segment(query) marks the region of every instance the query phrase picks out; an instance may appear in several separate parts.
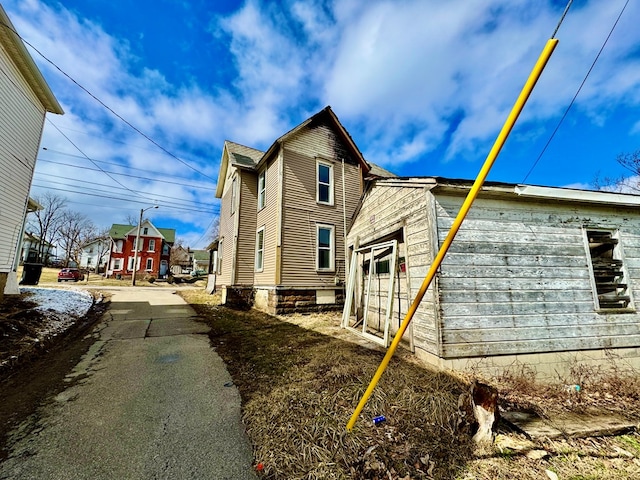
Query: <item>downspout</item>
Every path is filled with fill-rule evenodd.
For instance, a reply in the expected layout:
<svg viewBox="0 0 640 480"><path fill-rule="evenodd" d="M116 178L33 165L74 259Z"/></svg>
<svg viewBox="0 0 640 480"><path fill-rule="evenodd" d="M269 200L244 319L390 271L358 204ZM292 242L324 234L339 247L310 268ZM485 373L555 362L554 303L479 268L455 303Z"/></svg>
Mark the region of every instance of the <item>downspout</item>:
<svg viewBox="0 0 640 480"><path fill-rule="evenodd" d="M346 209L346 204L345 171L345 165L344 158L342 158L342 179L343 213L343 240L345 264L344 270L345 274L345 285L349 275L348 249L347 242L347 232Z"/></svg>

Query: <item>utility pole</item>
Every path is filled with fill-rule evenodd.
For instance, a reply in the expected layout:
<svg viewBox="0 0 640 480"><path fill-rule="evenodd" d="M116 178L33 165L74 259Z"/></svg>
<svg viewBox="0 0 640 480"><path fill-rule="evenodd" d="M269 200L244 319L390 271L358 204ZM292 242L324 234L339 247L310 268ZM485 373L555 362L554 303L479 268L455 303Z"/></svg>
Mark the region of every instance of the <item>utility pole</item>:
<svg viewBox="0 0 640 480"><path fill-rule="evenodd" d="M154 205L156 206L149 207L145 209L140 209L140 215L138 224L137 229L137 233L134 246L134 257L133 266L132 281L131 285L135 287L136 281L137 262L138 254L138 250L140 234L142 220L143 218L143 213L147 210L154 208L158 209L158 205Z"/></svg>

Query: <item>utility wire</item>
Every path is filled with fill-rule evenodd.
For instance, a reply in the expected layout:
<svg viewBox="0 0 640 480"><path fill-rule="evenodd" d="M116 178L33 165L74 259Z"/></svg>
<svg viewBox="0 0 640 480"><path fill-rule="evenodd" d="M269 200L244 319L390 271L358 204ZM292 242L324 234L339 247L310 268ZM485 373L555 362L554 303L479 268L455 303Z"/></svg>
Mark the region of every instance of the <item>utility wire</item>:
<svg viewBox="0 0 640 480"><path fill-rule="evenodd" d="M150 170L146 168L137 168L126 165L122 163L106 161L107 160L98 160L93 157L93 161L98 163L118 166L130 170L141 171L147 173L163 176L168 176L167 172L162 172L158 171ZM53 154L82 159L86 159L84 156L71 154L66 152L51 149L47 147L43 147L42 150L53 153ZM187 177L183 177L171 174L171 178L187 180L192 181L194 178ZM70 129L66 130L74 131ZM69 165L68 163L63 165ZM200 188L205 188L203 187L197 187Z"/></svg>
<svg viewBox="0 0 640 480"><path fill-rule="evenodd" d="M51 178L57 178L65 180L78 181L77 179L50 174L36 172L36 175L39 177L39 181L44 181L52 184L63 185L72 188L88 190L100 193L111 193L111 190L104 190L96 188L92 185L104 186L103 185L90 182L85 182L81 185L71 184L67 182L60 182L48 179ZM156 201L159 198L166 198L171 200L164 200L165 202L183 206L198 206L197 204L205 206L210 206L209 203L200 202L177 198L165 195L162 195L151 192L139 192L142 194L149 195L148 199ZM124 190L117 187L112 187L112 190Z"/></svg>
<svg viewBox="0 0 640 480"><path fill-rule="evenodd" d="M94 168L66 163L49 160L38 158L38 161L41 162L50 163L58 165L66 166L74 168L87 170L94 171L100 171L105 173L133 178L160 182L205 190L215 191L215 188L209 187L202 187L191 184L187 184L179 182L174 182L169 180L146 177L142 176L138 176L129 174L103 170L99 168ZM124 187L125 189L129 190L128 188Z"/></svg>
<svg viewBox="0 0 640 480"><path fill-rule="evenodd" d="M20 34L8 25L1 21L0 24L12 32L39 55L73 83L81 89L106 109L128 126L168 155L194 171L205 177L215 181L215 179L187 163L161 145L124 118L107 105L95 95L77 81L63 70L55 63L47 57L33 45L22 37L21 38Z"/></svg>
<svg viewBox="0 0 640 480"><path fill-rule="evenodd" d="M103 169L89 157L66 135L52 122L46 117L44 118L72 145L87 159L95 165L99 170L116 183L133 194L137 196L141 196L139 193L131 189L120 182Z"/></svg>
<svg viewBox="0 0 640 480"><path fill-rule="evenodd" d="M564 121L591 73L617 25L629 2L629 0L627 0L624 5L605 40L584 78L571 101L549 138L542 150L526 175L521 183L525 183L528 178L535 168L544 154Z"/></svg>
<svg viewBox="0 0 640 480"><path fill-rule="evenodd" d="M116 197L112 195L107 195L95 194L67 189L51 187L34 183L33 187L44 188L50 190L60 191L101 198L105 198L113 200L142 203L144 203L133 199L127 198ZM163 202L154 202L164 208L168 208L177 210L211 214L215 215L217 212L210 210L199 209L173 206ZM149 200L143 198L146 204Z"/></svg>

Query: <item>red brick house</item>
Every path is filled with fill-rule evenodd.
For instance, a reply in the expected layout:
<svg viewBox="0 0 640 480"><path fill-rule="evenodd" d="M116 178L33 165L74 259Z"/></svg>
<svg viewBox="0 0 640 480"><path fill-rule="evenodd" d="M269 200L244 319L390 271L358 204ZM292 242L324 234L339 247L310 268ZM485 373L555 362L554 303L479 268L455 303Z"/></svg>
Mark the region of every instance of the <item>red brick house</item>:
<svg viewBox="0 0 640 480"><path fill-rule="evenodd" d="M171 249L175 240L175 229L156 228L149 220L145 220L140 226L140 232L139 245L135 270L138 276L152 275L158 278L164 278L169 272L169 262ZM133 225L113 224L109 232L111 244L107 270L107 276L131 277L134 269L133 265L135 256L134 247L138 227Z"/></svg>

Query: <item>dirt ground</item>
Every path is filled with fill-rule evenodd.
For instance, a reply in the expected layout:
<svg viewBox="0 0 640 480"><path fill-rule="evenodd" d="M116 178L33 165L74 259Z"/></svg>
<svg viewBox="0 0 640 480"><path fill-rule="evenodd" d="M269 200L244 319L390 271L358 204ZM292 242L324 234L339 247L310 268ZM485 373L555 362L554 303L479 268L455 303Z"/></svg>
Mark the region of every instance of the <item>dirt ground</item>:
<svg viewBox="0 0 640 480"><path fill-rule="evenodd" d="M565 438L533 440L500 422L494 445L479 448L470 440L473 429L460 414L458 403L460 397L468 394L471 377L436 371L420 363L409 352L400 352L393 359L362 413L352 432L346 432L346 424L384 355L380 349L366 346L339 327L339 315L300 315L277 318L255 311L235 311L217 305L214 297L192 291L181 293L195 308L212 329L210 336L212 345L225 361L242 397L244 422L254 447L256 468L265 479L320 479L343 478L384 479L564 479L640 479L640 436L633 430L617 436L589 438ZM636 422L640 421L638 374L616 368L606 371L584 371L585 389L579 394L567 392L563 385L540 385L532 382L530 373L522 368L509 371L500 379L489 379L500 391L502 408L528 408L542 415L564 411L585 412L592 410L622 413ZM374 425L372 418L385 415L385 422Z"/></svg>

